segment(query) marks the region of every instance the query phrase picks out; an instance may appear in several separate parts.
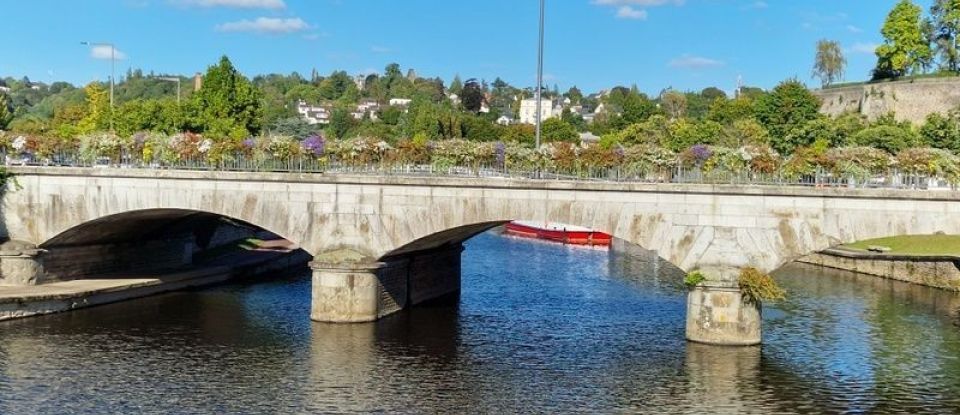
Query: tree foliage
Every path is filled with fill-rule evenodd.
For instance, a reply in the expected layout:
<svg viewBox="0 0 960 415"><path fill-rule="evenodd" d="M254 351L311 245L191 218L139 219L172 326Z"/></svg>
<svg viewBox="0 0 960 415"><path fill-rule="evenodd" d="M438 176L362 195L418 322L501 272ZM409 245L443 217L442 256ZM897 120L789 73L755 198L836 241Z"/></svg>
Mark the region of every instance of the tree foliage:
<svg viewBox="0 0 960 415"><path fill-rule="evenodd" d="M896 77L922 72L932 64L933 52L930 46L928 37L924 34L924 22L922 16L922 9L910 0L901 0L890 12L882 28L881 32L885 40L876 50L878 61L877 66L874 72L874 77L878 79Z"/></svg>
<svg viewBox="0 0 960 415"><path fill-rule="evenodd" d="M954 0L935 0L930 12L933 31L932 35L937 54L939 55L942 69L955 72L960 71L960 1Z"/></svg>
<svg viewBox="0 0 960 415"><path fill-rule="evenodd" d="M194 115L193 127L213 136L240 138L258 133L262 125L262 110L259 92L246 77L239 73L227 57L223 56L218 64L210 67L204 77L201 89L194 94L192 102Z"/></svg>
<svg viewBox="0 0 960 415"><path fill-rule="evenodd" d="M796 145L786 140L790 132L819 117L820 100L815 96L798 80L788 80L779 84L768 94L762 96L755 101L754 110L756 119L770 132L775 150L787 155L793 151Z"/></svg>
<svg viewBox="0 0 960 415"><path fill-rule="evenodd" d="M813 70L813 76L820 79L823 86L828 86L843 78L846 65L846 60L839 42L824 39L817 42L815 62Z"/></svg>

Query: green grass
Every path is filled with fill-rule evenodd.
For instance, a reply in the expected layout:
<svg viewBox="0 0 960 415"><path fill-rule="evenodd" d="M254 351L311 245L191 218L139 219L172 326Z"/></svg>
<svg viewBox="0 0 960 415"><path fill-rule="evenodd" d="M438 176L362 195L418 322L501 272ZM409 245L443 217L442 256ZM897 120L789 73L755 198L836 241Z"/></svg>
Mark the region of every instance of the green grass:
<svg viewBox="0 0 960 415"><path fill-rule="evenodd" d="M941 71L937 72L925 74L912 75L895 78L876 80L858 81L832 84L825 87L822 89L827 90L854 86L873 85L895 82L920 80L925 79L948 78L960 76L958 73L947 71Z"/></svg>
<svg viewBox="0 0 960 415"><path fill-rule="evenodd" d="M857 242L852 244L844 245L844 248L867 251L869 246L879 246L892 248L889 254L928 256L931 255L956 255L960 256L960 235L910 235L876 239Z"/></svg>

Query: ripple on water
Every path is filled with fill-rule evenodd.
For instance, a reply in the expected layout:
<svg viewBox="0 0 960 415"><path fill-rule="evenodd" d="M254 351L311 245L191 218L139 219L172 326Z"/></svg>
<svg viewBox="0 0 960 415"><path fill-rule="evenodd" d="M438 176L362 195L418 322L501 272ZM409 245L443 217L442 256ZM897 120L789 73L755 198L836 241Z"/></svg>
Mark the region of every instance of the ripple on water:
<svg viewBox="0 0 960 415"><path fill-rule="evenodd" d="M239 284L172 294L61 315L0 324L0 413L417 413L821 413L828 412L907 413L951 413L960 411L960 341L956 297L938 291L799 266L786 267L776 277L790 291L790 300L764 309L765 345L751 348L714 348L684 342L685 292L678 274L651 272L656 268L649 260L483 234L469 242L464 257L463 291L459 304L419 307L372 324L343 326L309 323L310 281L306 276L256 284Z"/></svg>

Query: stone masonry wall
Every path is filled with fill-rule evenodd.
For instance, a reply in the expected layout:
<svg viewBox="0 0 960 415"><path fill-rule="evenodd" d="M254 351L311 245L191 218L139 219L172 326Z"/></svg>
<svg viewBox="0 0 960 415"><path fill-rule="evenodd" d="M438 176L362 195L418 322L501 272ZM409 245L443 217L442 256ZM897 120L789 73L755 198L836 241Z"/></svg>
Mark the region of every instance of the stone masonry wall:
<svg viewBox="0 0 960 415"><path fill-rule="evenodd" d="M834 116L849 112L861 113L871 119L893 112L899 121L910 121L916 124L922 124L930 113L944 113L960 107L960 78L939 78L868 84L814 91L822 101L821 113Z"/></svg>
<svg viewBox="0 0 960 415"><path fill-rule="evenodd" d="M883 257L879 255L866 254L858 255L842 253L832 249L824 252L810 255L799 260L800 262L870 275L955 291L960 291L960 269L958 269L957 260L952 258L938 258L934 259L902 257L896 256Z"/></svg>
<svg viewBox="0 0 960 415"><path fill-rule="evenodd" d="M193 243L191 239L182 238L168 241L152 241L144 243L87 245L83 246L57 247L41 255L46 275L41 282L62 281L91 276L102 276L124 272L140 272L148 270L156 270L175 269L190 264L192 255Z"/></svg>

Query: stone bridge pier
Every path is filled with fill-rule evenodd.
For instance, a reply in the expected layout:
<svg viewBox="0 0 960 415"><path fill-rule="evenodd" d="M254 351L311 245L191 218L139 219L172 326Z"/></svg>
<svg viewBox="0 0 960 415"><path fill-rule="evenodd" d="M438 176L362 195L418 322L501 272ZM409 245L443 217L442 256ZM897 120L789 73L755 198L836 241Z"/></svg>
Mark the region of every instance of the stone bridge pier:
<svg viewBox="0 0 960 415"><path fill-rule="evenodd" d="M312 270L312 298L311 319L318 322L337 323L350 323L371 322L411 306L458 296L461 288L461 255L464 249L460 242L430 250L410 253L381 260L372 260L354 251L348 250L338 250L318 255L310 265Z"/></svg>

